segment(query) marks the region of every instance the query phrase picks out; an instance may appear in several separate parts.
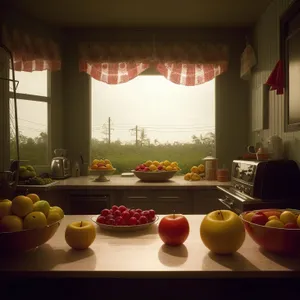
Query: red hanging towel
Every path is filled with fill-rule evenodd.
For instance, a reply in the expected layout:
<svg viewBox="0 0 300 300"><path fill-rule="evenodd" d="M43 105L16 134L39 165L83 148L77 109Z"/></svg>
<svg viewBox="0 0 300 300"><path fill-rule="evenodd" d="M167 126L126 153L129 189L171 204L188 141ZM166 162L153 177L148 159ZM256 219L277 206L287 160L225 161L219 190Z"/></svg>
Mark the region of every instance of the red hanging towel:
<svg viewBox="0 0 300 300"><path fill-rule="evenodd" d="M271 86L270 90L276 90L276 94L279 95L283 94L284 92L284 80L283 61L281 60L279 60L276 65L274 69L270 75L266 83L267 85Z"/></svg>

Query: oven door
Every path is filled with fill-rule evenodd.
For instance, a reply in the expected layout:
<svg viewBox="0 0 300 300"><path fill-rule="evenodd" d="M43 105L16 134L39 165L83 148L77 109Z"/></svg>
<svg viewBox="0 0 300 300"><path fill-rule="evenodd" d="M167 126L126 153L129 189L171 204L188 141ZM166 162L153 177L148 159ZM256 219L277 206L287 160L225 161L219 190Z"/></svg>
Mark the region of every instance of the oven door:
<svg viewBox="0 0 300 300"><path fill-rule="evenodd" d="M238 213L235 209L235 195L227 188L222 187L218 186L216 187L223 192L223 196L222 198L218 198L218 201L222 203L224 207L237 213Z"/></svg>

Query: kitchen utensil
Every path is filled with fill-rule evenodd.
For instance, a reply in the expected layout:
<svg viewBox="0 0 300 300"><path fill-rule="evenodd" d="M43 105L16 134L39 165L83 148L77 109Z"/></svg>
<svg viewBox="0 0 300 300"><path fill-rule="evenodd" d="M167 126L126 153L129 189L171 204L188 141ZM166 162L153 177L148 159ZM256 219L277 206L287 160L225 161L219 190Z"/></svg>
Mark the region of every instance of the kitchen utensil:
<svg viewBox="0 0 300 300"><path fill-rule="evenodd" d="M217 158L216 158L212 156L208 156L203 159L203 160L205 163L205 179L208 180L216 180L217 174L216 176L217 168Z"/></svg>
<svg viewBox="0 0 300 300"><path fill-rule="evenodd" d="M16 252L27 251L35 248L47 242L56 232L60 224L61 220L52 224L40 229L32 229L24 230L16 232L6 232L0 233L0 252Z"/></svg>
<svg viewBox="0 0 300 300"><path fill-rule="evenodd" d="M125 226L110 225L102 224L97 222L97 216L95 216L91 218L93 222L95 222L101 229L118 232L132 232L142 230L144 230L150 227L158 221L159 217L157 216L156 216L154 221L149 223L138 225L123 225Z"/></svg>
<svg viewBox="0 0 300 300"><path fill-rule="evenodd" d="M62 179L67 178L71 176L71 164L69 159L65 157L55 157L52 159L51 166L51 177L55 179Z"/></svg>
<svg viewBox="0 0 300 300"><path fill-rule="evenodd" d="M240 216L244 224L245 228L252 239L260 246L268 251L273 252L279 254L289 255L293 254L300 255L300 228L295 229L277 228L264 226L253 223L244 219L244 216L249 212L243 212ZM289 209L261 209L259 210L254 210L253 212L273 211L276 210L283 211ZM293 213L297 212L298 215L300 213L299 209L298 211L293 209Z"/></svg>
<svg viewBox="0 0 300 300"><path fill-rule="evenodd" d="M99 177L97 177L92 181L97 182L106 182L111 180L106 177L108 175L112 175L116 169L115 168L113 169L102 169L104 170L98 169L90 169L89 172L92 175L96 175Z"/></svg>
<svg viewBox="0 0 300 300"><path fill-rule="evenodd" d="M148 172L138 171L132 170L132 171L136 177L138 177L141 181L148 182L162 182L167 181L173 177L176 173L178 171L164 171Z"/></svg>

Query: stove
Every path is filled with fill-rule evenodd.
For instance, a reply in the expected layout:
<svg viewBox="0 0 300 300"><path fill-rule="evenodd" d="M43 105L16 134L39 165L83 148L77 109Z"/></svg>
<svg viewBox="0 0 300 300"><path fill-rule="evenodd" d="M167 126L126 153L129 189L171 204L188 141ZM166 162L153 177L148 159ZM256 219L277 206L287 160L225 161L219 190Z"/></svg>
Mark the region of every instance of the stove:
<svg viewBox="0 0 300 300"><path fill-rule="evenodd" d="M238 213L249 210L265 208L286 208L288 207L298 209L300 208L300 171L296 162L292 160L257 161L233 160L232 167L231 186L227 187L217 186L218 189L223 192L223 197L218 199L225 207Z"/></svg>

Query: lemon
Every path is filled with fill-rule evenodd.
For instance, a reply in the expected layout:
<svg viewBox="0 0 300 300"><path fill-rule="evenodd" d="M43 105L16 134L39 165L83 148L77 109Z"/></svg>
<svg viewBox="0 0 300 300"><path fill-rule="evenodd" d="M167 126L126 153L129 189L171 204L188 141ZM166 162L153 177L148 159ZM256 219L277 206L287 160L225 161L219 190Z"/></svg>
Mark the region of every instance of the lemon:
<svg viewBox="0 0 300 300"><path fill-rule="evenodd" d="M112 165L108 163L107 165L106 163L106 168L111 170L112 169L113 169Z"/></svg>
<svg viewBox="0 0 300 300"><path fill-rule="evenodd" d="M158 166L160 163L157 161L153 161L152 164L156 166Z"/></svg>
<svg viewBox="0 0 300 300"><path fill-rule="evenodd" d="M204 172L205 168L203 164L200 164L198 167L199 172L202 173Z"/></svg>
<svg viewBox="0 0 300 300"><path fill-rule="evenodd" d="M165 167L166 165L166 167L170 165L170 162L167 160L166 159L163 163Z"/></svg>
<svg viewBox="0 0 300 300"><path fill-rule="evenodd" d="M172 167L173 167L173 168L178 166L178 163L177 162L173 162L169 165Z"/></svg>
<svg viewBox="0 0 300 300"><path fill-rule="evenodd" d="M102 159L100 159L98 163L101 164L105 164L105 161Z"/></svg>
<svg viewBox="0 0 300 300"><path fill-rule="evenodd" d="M184 180L189 180L187 181L191 180L191 173L188 173L184 175Z"/></svg>
<svg viewBox="0 0 300 300"><path fill-rule="evenodd" d="M192 173L191 180L194 181L199 181L201 179L200 175L196 173Z"/></svg>
<svg viewBox="0 0 300 300"><path fill-rule="evenodd" d="M99 161L98 159L94 159L92 162L92 165L96 165L100 162Z"/></svg>
<svg viewBox="0 0 300 300"><path fill-rule="evenodd" d="M20 196L16 196L12 201L12 204L11 209L12 213L16 215L16 216L23 217L25 216L33 210L33 205L34 205L31 199L30 198L25 196L19 195ZM38 203L37 201L36 203Z"/></svg>
<svg viewBox="0 0 300 300"><path fill-rule="evenodd" d="M169 164L166 168L166 171L172 171L173 169Z"/></svg>
<svg viewBox="0 0 300 300"><path fill-rule="evenodd" d="M151 164L152 166L152 161L150 160L147 161L143 164L148 167L150 167Z"/></svg>
<svg viewBox="0 0 300 300"><path fill-rule="evenodd" d="M106 165L108 164L112 165L109 159L105 159L104 162Z"/></svg>
<svg viewBox="0 0 300 300"><path fill-rule="evenodd" d="M189 170L193 173L199 173L199 170L197 166L194 166Z"/></svg>
<svg viewBox="0 0 300 300"><path fill-rule="evenodd" d="M149 167L150 170L152 171L156 171L157 170L157 166L153 164L152 163Z"/></svg>

